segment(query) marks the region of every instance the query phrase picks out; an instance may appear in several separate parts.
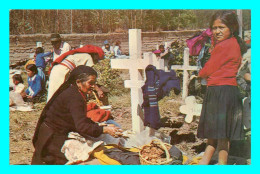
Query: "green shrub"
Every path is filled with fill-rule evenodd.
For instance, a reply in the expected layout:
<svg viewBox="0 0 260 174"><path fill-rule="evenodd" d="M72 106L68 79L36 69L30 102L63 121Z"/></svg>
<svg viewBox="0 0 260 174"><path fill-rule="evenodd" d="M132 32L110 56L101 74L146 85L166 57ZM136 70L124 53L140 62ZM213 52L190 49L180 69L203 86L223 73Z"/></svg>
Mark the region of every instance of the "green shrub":
<svg viewBox="0 0 260 174"><path fill-rule="evenodd" d="M173 53L174 57L174 59L168 64L177 65L183 65L184 51L185 48L187 47L186 42L185 40L179 38L179 39L174 40L171 44L169 51ZM189 65L192 66L196 66L197 64L197 62L198 56L190 56L189 59ZM180 79L182 83L183 72L182 70L176 70L177 75ZM190 75L192 72L193 71L189 71Z"/></svg>
<svg viewBox="0 0 260 174"><path fill-rule="evenodd" d="M108 89L109 91L109 95L112 96L117 95L115 96L122 95L122 93L130 92L129 91L129 89L124 88L124 82L122 78L120 76L120 71L115 69L111 69L110 59L104 59L95 64L93 68L98 72L98 78L97 80L98 84L102 85Z"/></svg>

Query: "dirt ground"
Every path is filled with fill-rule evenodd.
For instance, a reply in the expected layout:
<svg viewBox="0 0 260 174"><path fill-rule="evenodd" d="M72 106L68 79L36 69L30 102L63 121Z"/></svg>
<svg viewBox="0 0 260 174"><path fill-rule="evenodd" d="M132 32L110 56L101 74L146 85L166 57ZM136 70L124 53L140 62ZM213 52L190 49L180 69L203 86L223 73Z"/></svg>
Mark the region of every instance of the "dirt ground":
<svg viewBox="0 0 260 174"><path fill-rule="evenodd" d="M162 127L157 131L171 137L170 143L178 148L190 159L198 155L205 150L206 145L206 141L196 137L199 117L194 117L192 123L189 124L184 121L185 116L179 112L179 108L183 102L180 95L171 94L169 97L167 96L162 99L159 103L159 107L161 118ZM31 163L31 159L34 149L32 143L32 139L37 121L46 102L42 102L34 105L34 110L29 112L14 111L10 111L10 129L9 127L10 135L10 149L9 153L11 165L23 164L26 165ZM126 94L120 97L111 97L110 100L112 107L112 113L114 120L120 124L123 130L131 130L132 126L131 117L130 98L130 94ZM239 164L244 164L246 160L246 164L251 164L251 139L241 142L237 142L231 143L231 155L237 157L243 161ZM230 164L238 164L236 157L235 162L230 162Z"/></svg>
<svg viewBox="0 0 260 174"><path fill-rule="evenodd" d="M44 106L44 102L40 103L36 103L34 107L34 111L27 112L17 111L10 111L10 164L30 164L31 159L33 151L32 138L36 124L40 115L41 111ZM175 114L171 114L171 110L166 112L166 117L162 119L166 126L159 129L159 131L164 133L165 135L169 135L173 130L178 129L178 132L190 134L188 133L191 131L185 130L190 128L188 126L183 125L183 116L181 115L176 117ZM112 114L114 117L115 121L121 125L123 130L131 130L132 126L131 117L131 111L129 106L120 106L119 103L115 103L112 110ZM173 140L179 142L172 142L176 144L177 147L184 151L188 154L193 155L197 155L190 147L189 143L194 141L195 136L188 137L187 135L185 140L181 138L177 135L173 135L177 139ZM203 141L199 141L195 143L199 145ZM179 126L183 127L182 130L179 130ZM128 105L126 103L122 105ZM160 111L164 113L166 111ZM117 100L117 98L112 100ZM194 126L194 130L196 129Z"/></svg>

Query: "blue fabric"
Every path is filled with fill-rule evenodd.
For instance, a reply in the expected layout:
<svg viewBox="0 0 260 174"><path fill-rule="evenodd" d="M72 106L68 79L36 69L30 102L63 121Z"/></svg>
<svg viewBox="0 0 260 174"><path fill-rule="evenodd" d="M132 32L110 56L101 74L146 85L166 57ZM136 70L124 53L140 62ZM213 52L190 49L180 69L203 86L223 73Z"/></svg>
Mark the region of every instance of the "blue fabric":
<svg viewBox="0 0 260 174"><path fill-rule="evenodd" d="M113 124L118 127L121 128L120 124L119 124L115 121L111 119L108 120L103 123L109 124Z"/></svg>
<svg viewBox="0 0 260 174"><path fill-rule="evenodd" d="M209 60L210 56L209 50L211 45L211 40L209 37L206 41L206 42L202 48L198 56L197 64L200 70L201 69L202 69L208 60Z"/></svg>
<svg viewBox="0 0 260 174"><path fill-rule="evenodd" d="M49 52L46 52L48 53L43 54L45 53L40 53L36 55L36 62L35 63L37 67L42 67L43 69L44 70L46 66L45 60L44 57L49 56L53 53Z"/></svg>
<svg viewBox="0 0 260 174"><path fill-rule="evenodd" d="M160 119L160 115L159 111L158 102L161 99L165 96L168 95L171 90L174 89L174 90L177 95L180 91L180 82L176 75L175 71L173 69L169 72L165 72L162 70L157 70L155 66L151 65L148 65L145 70L146 74L146 80L145 84L142 88L143 94L143 98L144 100L142 106L144 109L144 125L155 129L159 129L161 126Z"/></svg>
<svg viewBox="0 0 260 174"><path fill-rule="evenodd" d="M28 87L25 92L29 95L29 87L31 88L34 93L32 96L33 97L35 97L38 93L39 95L39 93L42 89L41 81L41 77L37 74L34 76L36 76L33 80L29 80L33 78L28 77L27 82L28 80Z"/></svg>
<svg viewBox="0 0 260 174"><path fill-rule="evenodd" d="M43 68L39 67L36 69L38 70L38 74L41 78L42 89L46 88L45 87L45 83L46 79L45 74Z"/></svg>

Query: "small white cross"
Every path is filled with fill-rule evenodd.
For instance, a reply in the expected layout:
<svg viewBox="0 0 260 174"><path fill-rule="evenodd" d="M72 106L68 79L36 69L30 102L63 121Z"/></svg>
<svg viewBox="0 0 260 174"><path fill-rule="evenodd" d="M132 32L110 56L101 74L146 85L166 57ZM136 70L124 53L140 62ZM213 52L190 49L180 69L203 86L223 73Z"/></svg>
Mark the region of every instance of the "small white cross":
<svg viewBox="0 0 260 174"><path fill-rule="evenodd" d="M196 100L194 96L189 96L187 97L186 97L185 101L185 105L180 106L180 109L179 109L181 113L186 114L185 120L187 123L191 123L193 119L194 114L196 116L200 116L202 107L202 104L198 104L197 105Z"/></svg>
<svg viewBox="0 0 260 174"><path fill-rule="evenodd" d="M176 70L183 70L183 81L182 96L183 101L188 95L189 76L188 70L198 70L198 67L196 66L190 66L189 63L189 48L185 48L184 51L184 58L183 63L184 61L183 65L173 65L172 64L171 69Z"/></svg>

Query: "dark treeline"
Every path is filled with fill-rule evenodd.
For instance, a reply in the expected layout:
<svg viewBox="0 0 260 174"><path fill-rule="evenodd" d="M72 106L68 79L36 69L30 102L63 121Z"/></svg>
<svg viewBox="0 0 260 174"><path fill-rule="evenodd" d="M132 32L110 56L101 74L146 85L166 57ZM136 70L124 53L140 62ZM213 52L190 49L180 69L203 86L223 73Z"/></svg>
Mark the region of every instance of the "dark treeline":
<svg viewBox="0 0 260 174"><path fill-rule="evenodd" d="M199 29L208 27L210 18L214 14L216 10L10 10L10 35L45 33L59 33L63 34L76 33L98 33L121 32L129 30L127 29L135 28L142 29L142 31L170 31L186 29ZM251 10L243 10L243 30L251 30Z"/></svg>

